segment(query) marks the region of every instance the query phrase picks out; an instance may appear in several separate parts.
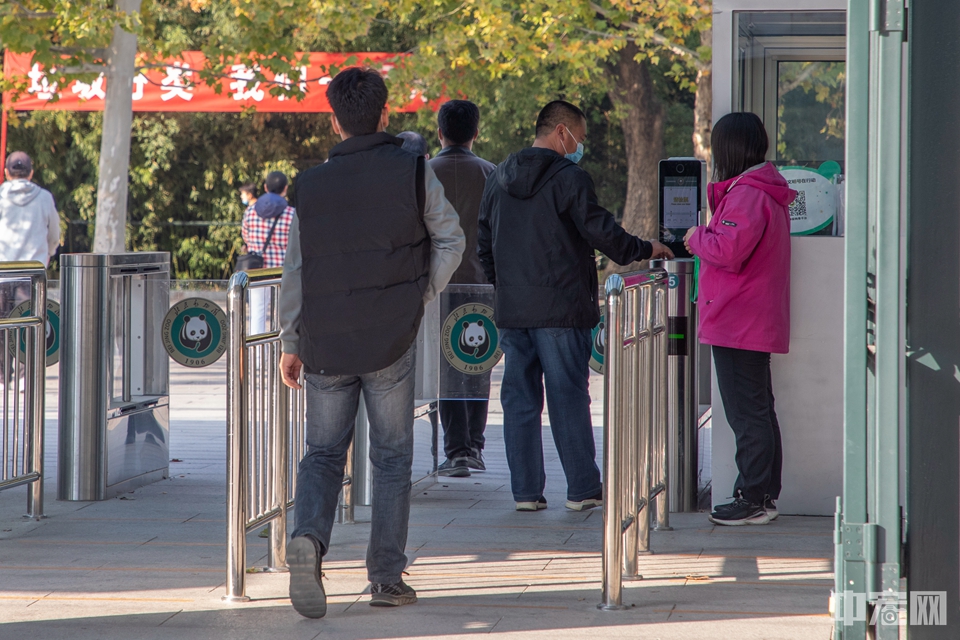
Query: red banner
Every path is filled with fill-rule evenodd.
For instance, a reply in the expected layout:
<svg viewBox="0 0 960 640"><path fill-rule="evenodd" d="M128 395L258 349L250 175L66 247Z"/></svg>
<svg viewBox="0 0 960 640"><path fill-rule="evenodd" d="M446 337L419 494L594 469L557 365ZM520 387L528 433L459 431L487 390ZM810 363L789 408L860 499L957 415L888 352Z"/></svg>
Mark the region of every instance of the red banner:
<svg viewBox="0 0 960 640"><path fill-rule="evenodd" d="M385 76L394 65L390 62L397 54L379 52L373 53L303 53L296 77L288 78L283 75L272 77L268 70L268 83L253 81L254 72L241 63L228 68L230 76L222 81L222 92L218 95L213 88L200 82L196 70L204 68L207 58L200 52L184 52L179 59L166 61L166 66L142 70L133 80L133 112L238 112L250 108L263 112L332 112L326 97L326 85L330 83L329 66L344 67L347 60L354 64L379 68ZM8 52L5 56L4 72L7 77L21 77L27 80L28 88L11 106L15 110L103 111L105 102L106 79L103 74L90 83L72 81L65 87L60 87L39 65L31 63L31 54L17 54ZM270 90L276 83L296 88L305 94L301 100L271 95ZM398 111L415 111L426 104L422 98L414 97ZM58 101L51 101L56 93L60 96Z"/></svg>

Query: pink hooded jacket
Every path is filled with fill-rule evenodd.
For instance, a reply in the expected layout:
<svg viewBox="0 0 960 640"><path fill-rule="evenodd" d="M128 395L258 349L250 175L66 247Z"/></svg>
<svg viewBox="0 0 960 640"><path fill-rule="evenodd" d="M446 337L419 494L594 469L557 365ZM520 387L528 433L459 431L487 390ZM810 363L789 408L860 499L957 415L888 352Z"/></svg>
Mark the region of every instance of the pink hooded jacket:
<svg viewBox="0 0 960 640"><path fill-rule="evenodd" d="M773 165L766 163L729 180L708 185L708 199L714 214L709 224L698 228L689 239L690 250L701 260L698 299L700 341L706 344L762 352L787 353L789 349L790 322L790 220L788 207L796 195Z"/></svg>

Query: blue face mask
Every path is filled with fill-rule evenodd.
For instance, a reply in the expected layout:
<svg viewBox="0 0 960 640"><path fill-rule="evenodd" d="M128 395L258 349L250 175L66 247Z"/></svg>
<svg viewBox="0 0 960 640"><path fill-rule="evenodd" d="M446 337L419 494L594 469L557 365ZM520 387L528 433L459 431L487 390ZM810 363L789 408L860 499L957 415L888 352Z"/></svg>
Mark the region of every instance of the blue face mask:
<svg viewBox="0 0 960 640"><path fill-rule="evenodd" d="M244 194L240 198L243 205L248 205L249 203L249 198L248 196Z"/></svg>
<svg viewBox="0 0 960 640"><path fill-rule="evenodd" d="M584 154L584 148L582 142L577 142L576 150L571 153L565 153L565 158L576 164L581 160ZM576 139L568 128L567 132L576 142ZM562 140L561 143L565 152L566 152L566 147Z"/></svg>

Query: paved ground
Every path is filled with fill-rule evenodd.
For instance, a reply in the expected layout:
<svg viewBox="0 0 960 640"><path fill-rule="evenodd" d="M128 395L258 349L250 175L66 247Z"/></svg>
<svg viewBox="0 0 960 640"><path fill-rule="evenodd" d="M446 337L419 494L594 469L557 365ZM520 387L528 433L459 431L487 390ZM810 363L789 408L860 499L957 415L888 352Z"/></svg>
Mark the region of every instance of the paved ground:
<svg viewBox="0 0 960 640"><path fill-rule="evenodd" d="M193 638L452 638L487 632L505 638L828 639L832 624L825 611L832 578L832 520L783 516L768 527L716 528L701 514L673 514L674 532L653 532L654 555L641 559L644 580L626 584L624 599L632 608L618 612L598 612L600 584L601 512L573 513L563 509L564 483L555 450L547 437L549 510L536 513L513 512L497 406L492 406L487 453L488 472L463 479L450 479L417 492L414 500L408 547L410 561L408 582L418 590L420 603L392 611L368 607L363 560L369 525L337 525L324 569L331 608L325 620L301 619L288 604L284 574L251 573L247 577L249 604L224 604L225 523L223 368L197 371L173 370L171 458L171 479L98 504L55 502L55 481L47 482L47 519L38 523L19 519L26 499L23 487L0 493L0 639L93 638L142 639ZM55 470L56 426L55 379L49 380L47 469ZM248 542L248 566L263 566L267 543L252 533ZM367 511L360 508L357 519L369 519Z"/></svg>

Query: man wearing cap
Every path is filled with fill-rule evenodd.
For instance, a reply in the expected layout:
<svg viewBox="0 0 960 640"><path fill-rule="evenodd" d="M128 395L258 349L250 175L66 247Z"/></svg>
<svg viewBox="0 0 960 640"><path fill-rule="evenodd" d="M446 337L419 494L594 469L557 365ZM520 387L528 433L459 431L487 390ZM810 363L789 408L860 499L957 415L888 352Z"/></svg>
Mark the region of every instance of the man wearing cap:
<svg viewBox="0 0 960 640"><path fill-rule="evenodd" d="M16 151L7 158L5 168L5 181L0 187L0 261L38 261L48 266L50 258L55 254L60 238L60 221L52 194L48 191L31 182L33 171L31 158L24 152Z"/></svg>

